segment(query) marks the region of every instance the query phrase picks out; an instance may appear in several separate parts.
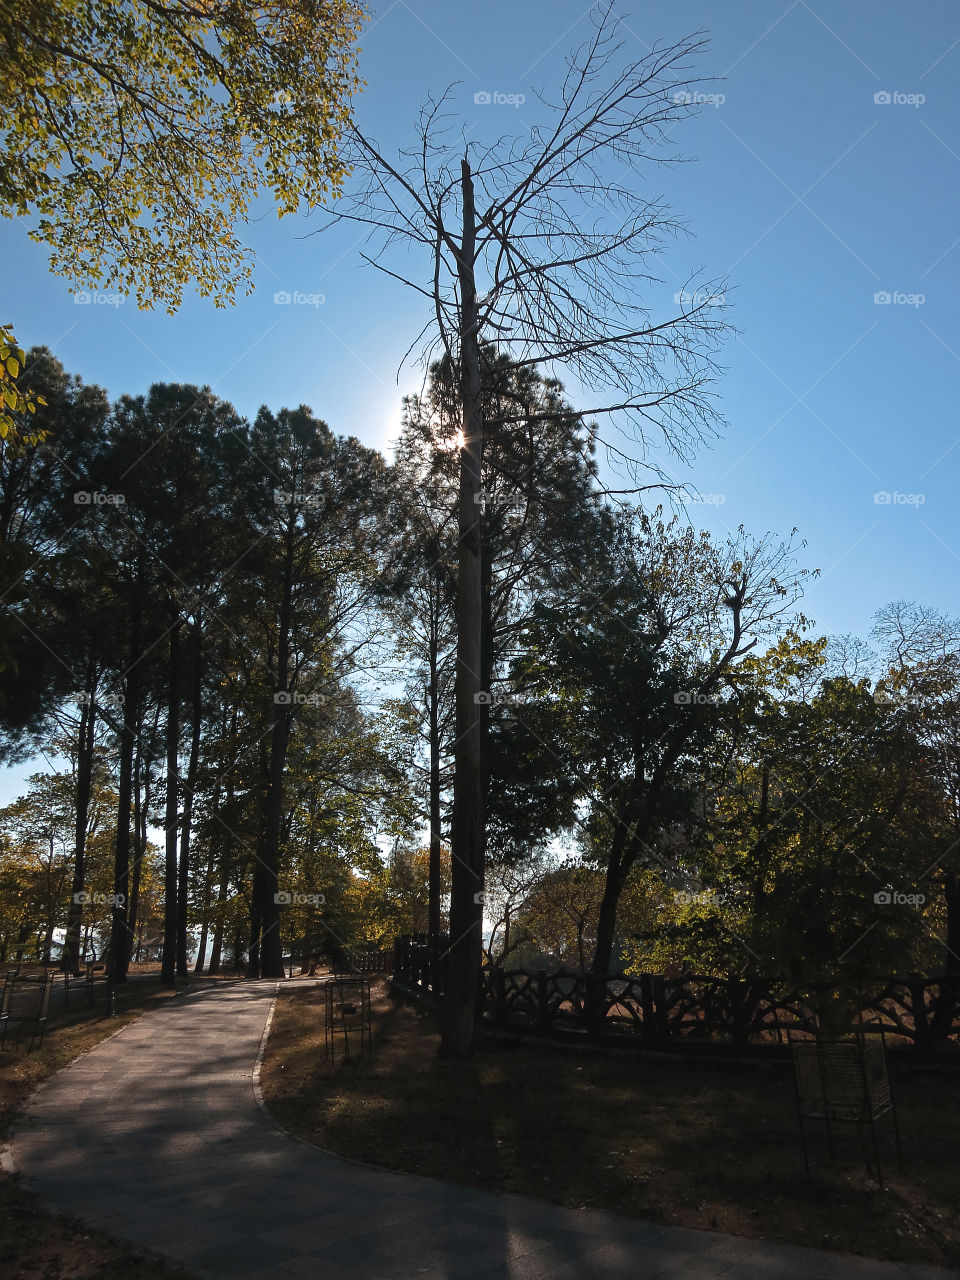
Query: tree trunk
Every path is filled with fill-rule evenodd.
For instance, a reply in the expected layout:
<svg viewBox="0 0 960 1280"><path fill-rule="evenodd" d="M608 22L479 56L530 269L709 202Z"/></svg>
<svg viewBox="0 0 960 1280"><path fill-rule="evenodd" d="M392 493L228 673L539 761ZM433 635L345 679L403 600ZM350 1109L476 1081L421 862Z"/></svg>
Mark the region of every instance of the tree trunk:
<svg viewBox="0 0 960 1280"><path fill-rule="evenodd" d="M138 566L131 609L130 660L127 671L119 767L118 794L118 811L114 873L114 897L109 948L109 975L112 983L125 983L132 943L128 922L131 827L131 811L134 753L139 721L142 651L142 568Z"/></svg>
<svg viewBox="0 0 960 1280"><path fill-rule="evenodd" d="M180 846L178 883L177 952L176 960L177 976L188 977L187 935L188 920L189 858L194 795L198 771L202 715L202 666L203 658L201 621L198 611L194 628L194 652L192 698L192 722L191 743L186 782Z"/></svg>
<svg viewBox="0 0 960 1280"><path fill-rule="evenodd" d="M93 753L96 715L95 700L96 678L87 681L87 701L83 704L78 738L77 759L74 859L71 900L68 909L68 919L61 967L65 973L78 976L83 909L81 897L84 889L86 840L92 784Z"/></svg>
<svg viewBox="0 0 960 1280"><path fill-rule="evenodd" d="M283 777L290 732L290 713L283 707L273 731L270 754L270 770L265 820L254 884L259 887L259 920L260 928L258 973L251 975L266 978L283 978L279 904L277 900L279 881L279 850L281 830L283 798Z"/></svg>
<svg viewBox="0 0 960 1280"><path fill-rule="evenodd" d="M228 874L225 859L221 868L221 877L218 890L217 909L210 959L207 969L208 974L216 974L220 973L225 922L225 905L228 886Z"/></svg>
<svg viewBox="0 0 960 1280"><path fill-rule="evenodd" d="M934 1009L931 1025L933 1036L944 1039L950 1035L957 1009L960 1004L960 872L948 871L945 875L943 884L946 909L946 952L943 971L944 977L939 998Z"/></svg>
<svg viewBox="0 0 960 1280"><path fill-rule="evenodd" d="M439 636L441 611L440 590L440 574L438 570L437 577L437 596L434 601L431 619L429 660L430 680L428 691L429 741L429 813L430 829L428 907L428 934L437 935L441 932L440 892L441 888L441 787L440 736Z"/></svg>
<svg viewBox="0 0 960 1280"><path fill-rule="evenodd" d="M481 532L480 487L482 440L481 383L475 274L476 232L473 180L467 158L461 161L463 228L458 263L460 298L460 368L463 415L458 514L457 655L455 690L455 764L452 830L452 879L449 958L444 1002L441 1053L444 1057L467 1058L473 1049L482 956L482 902L485 844L482 732L478 695L481 690Z"/></svg>
<svg viewBox="0 0 960 1280"><path fill-rule="evenodd" d="M604 890L598 915L595 952L586 984L586 1007L588 1031L597 1032L603 1019L607 978L609 978L619 900L633 860L626 849L626 834L622 819L617 824L605 877Z"/></svg>
<svg viewBox="0 0 960 1280"><path fill-rule="evenodd" d="M143 862L146 855L148 843L148 823L151 793L151 770L152 760L148 757L145 762L143 752L138 749L134 777L135 855L131 883L131 893L128 923L131 934L136 936L135 960L139 962L142 945L143 928L140 909L140 891ZM156 717L159 718L159 703Z"/></svg>
<svg viewBox="0 0 960 1280"><path fill-rule="evenodd" d="M163 985L174 986L176 981L176 961L178 906L177 846L180 726L179 722L180 700L179 621L169 632L169 690L166 732L165 862L164 932L161 979Z"/></svg>
<svg viewBox="0 0 960 1280"><path fill-rule="evenodd" d="M292 720L291 702L274 702L275 719L271 736L257 864L254 877L253 909L256 913L259 933L255 952L253 935L251 942L249 977L284 978L280 929L280 916L277 895L279 891L279 853L283 806L283 781ZM290 686L290 640L296 532L295 518L291 506L287 525L278 632L277 662L278 694L293 695Z"/></svg>
<svg viewBox="0 0 960 1280"><path fill-rule="evenodd" d="M222 826L225 835L220 851L220 876L218 890L216 918L208 974L216 974L220 973L225 925L225 907L229 886L229 877L233 847L229 824ZM232 764L227 774L225 811L231 822L233 821L234 783L234 770ZM236 751L238 711L234 704L231 713L229 760L236 760Z"/></svg>
<svg viewBox="0 0 960 1280"><path fill-rule="evenodd" d="M194 967L194 973L202 973L209 931L211 912L211 891L214 872L215 854L213 844L209 843L201 895L201 929L197 955ZM219 807L220 786L218 781L214 791L211 807L212 812L217 812Z"/></svg>

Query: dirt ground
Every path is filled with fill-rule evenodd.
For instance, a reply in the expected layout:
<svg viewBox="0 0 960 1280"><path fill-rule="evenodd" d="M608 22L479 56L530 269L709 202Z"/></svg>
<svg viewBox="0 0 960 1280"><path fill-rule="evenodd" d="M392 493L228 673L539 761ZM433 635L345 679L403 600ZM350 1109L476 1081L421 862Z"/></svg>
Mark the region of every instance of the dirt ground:
<svg viewBox="0 0 960 1280"><path fill-rule="evenodd" d="M26 1189L19 1179L0 1171L0 1274L7 1280L191 1280L190 1274L177 1264L160 1261L75 1219L47 1212L33 1193ZM14 1048L13 1027L8 1034L6 1049L0 1053L0 1146L4 1141L24 1101L43 1080L150 1008L176 993L160 986L159 979L152 976L117 990L117 1017L106 1018L104 989L98 986L95 1004L88 1007L85 995L71 993L71 1010L51 1012L42 1049L27 1053L28 1032Z"/></svg>
<svg viewBox="0 0 960 1280"><path fill-rule="evenodd" d="M438 1059L439 1024L389 992L384 981L373 986L373 1059L323 1063L323 1007L320 989L293 981L281 991L260 1079L267 1104L281 1125L325 1148L360 1161L497 1191L526 1194L568 1206L600 1207L642 1219L896 1260L960 1266L960 1074L890 1067L903 1145L905 1174L898 1173L890 1120L879 1122L886 1191L868 1174L855 1129L840 1138L832 1161L821 1138L813 1137L814 1183L805 1177L790 1069L631 1058L488 1040L468 1064Z"/></svg>

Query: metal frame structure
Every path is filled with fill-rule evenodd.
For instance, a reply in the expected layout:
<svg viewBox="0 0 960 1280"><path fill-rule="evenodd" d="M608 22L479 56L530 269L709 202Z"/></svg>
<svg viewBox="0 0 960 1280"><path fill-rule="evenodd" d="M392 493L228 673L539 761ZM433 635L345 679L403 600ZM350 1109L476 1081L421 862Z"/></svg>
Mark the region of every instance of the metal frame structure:
<svg viewBox="0 0 960 1280"><path fill-rule="evenodd" d="M829 1152L833 1154L833 1125L855 1123L868 1169L869 1164L863 1139L863 1126L869 1122L879 1184L884 1186L876 1126L878 1120L889 1114L893 1122L899 1168L904 1171L898 1121L889 1083L882 1026L873 1030L859 1029L846 1038L795 1039L788 1033L793 1062L797 1106L807 1178L811 1176L806 1125L811 1122L825 1123Z"/></svg>
<svg viewBox="0 0 960 1280"><path fill-rule="evenodd" d="M0 1008L0 1048L5 1045L7 1031L10 1023L32 1023L32 1030L29 1051L38 1043L42 1044L55 975L51 971L36 977L24 976L12 970L6 974Z"/></svg>
<svg viewBox="0 0 960 1280"><path fill-rule="evenodd" d="M372 1029L370 1007L370 979L359 976L335 976L322 984L325 992L324 1061L336 1061L336 1049L338 1037L343 1037L344 1061L351 1058L351 1035L359 1037L359 1056L370 1058L372 1054Z"/></svg>

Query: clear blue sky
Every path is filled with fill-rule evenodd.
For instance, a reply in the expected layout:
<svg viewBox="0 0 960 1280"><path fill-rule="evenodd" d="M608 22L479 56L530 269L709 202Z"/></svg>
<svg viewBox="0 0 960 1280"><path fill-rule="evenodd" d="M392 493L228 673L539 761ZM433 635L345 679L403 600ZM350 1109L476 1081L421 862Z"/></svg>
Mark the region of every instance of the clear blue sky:
<svg viewBox="0 0 960 1280"><path fill-rule="evenodd" d="M821 631L867 633L874 610L894 598L917 599L956 614L960 547L955 478L960 457L957 387L960 382L960 221L956 217L960 156L960 12L954 0L896 0L738 0L735 4L655 1L622 5L630 54L703 28L711 41L698 70L723 79L704 88L726 99L679 128L674 138L692 162L651 178L695 237L678 243L661 262L665 289L676 288L692 269L732 277L738 335L727 343L720 393L727 429L688 471L674 471L723 503L690 508L694 522L719 532L738 526L787 534L794 524L808 541L802 563L824 571L803 602ZM402 354L423 323L422 300L360 262L354 229L309 239L309 219L268 214L246 236L258 259L256 292L227 313L192 297L175 318L125 305L76 306L67 282L48 274L45 254L16 223L0 223L4 321L14 321L21 344L47 343L70 370L118 395L164 380L206 383L249 415L260 405L307 403L336 430L385 448L397 429L401 394L420 384L416 368L395 377ZM357 121L387 147L411 141L418 104L459 79L456 102L473 139L524 130L541 111L532 90L557 86L570 45L590 34L589 11L579 0L487 0L483 5L399 0L377 4L362 40L361 71L369 85L357 102ZM475 106L477 90L526 95L523 106ZM324 294L321 306L276 306L276 290ZM879 491L913 498L876 504ZM874 302L881 291L915 301Z"/></svg>

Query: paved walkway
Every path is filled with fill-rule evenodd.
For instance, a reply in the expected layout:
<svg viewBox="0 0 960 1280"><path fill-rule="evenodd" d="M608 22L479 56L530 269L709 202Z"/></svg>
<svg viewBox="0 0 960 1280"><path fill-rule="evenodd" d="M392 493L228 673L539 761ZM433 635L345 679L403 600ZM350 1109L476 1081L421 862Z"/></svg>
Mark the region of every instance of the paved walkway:
<svg viewBox="0 0 960 1280"><path fill-rule="evenodd" d="M786 1245L774 1245L708 1232L652 1225L600 1212L571 1210L525 1198L484 1193L414 1176L372 1170L310 1147L278 1131L256 1102L253 1069L278 984L243 982L188 992L123 1029L49 1081L34 1096L12 1141L13 1163L49 1204L139 1245L179 1259L198 1275L224 1280L411 1280L694 1280L721 1276L728 1280L845 1280L855 1277L943 1280L960 1272L879 1262Z"/></svg>

